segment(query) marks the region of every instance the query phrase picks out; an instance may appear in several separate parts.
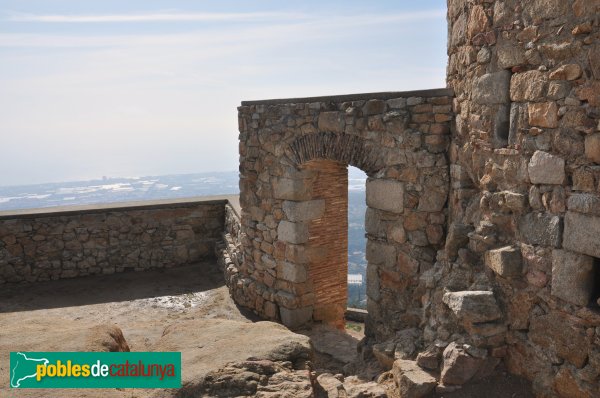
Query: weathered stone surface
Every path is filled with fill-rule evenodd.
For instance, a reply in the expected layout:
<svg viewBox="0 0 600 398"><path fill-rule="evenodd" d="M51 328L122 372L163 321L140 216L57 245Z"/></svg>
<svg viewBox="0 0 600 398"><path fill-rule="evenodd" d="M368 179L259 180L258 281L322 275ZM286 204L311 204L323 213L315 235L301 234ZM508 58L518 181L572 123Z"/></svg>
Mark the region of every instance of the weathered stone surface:
<svg viewBox="0 0 600 398"><path fill-rule="evenodd" d="M446 241L445 248L447 253L450 258L455 258L458 253L459 249L467 245L469 241L468 233L474 230L472 226L456 223L452 223L449 228Z"/></svg>
<svg viewBox="0 0 600 398"><path fill-rule="evenodd" d="M343 114L340 112L323 112L319 114L318 123L318 127L320 131L343 132L345 127L345 122Z"/></svg>
<svg viewBox="0 0 600 398"><path fill-rule="evenodd" d="M291 396L301 398L309 398L313 396L312 380L306 370L294 370L288 361L254 360L238 361L228 364L224 367L210 372L200 380L195 381L192 385L185 385L177 394L181 396L226 397L243 396L269 397L275 390L279 396Z"/></svg>
<svg viewBox="0 0 600 398"><path fill-rule="evenodd" d="M392 268L396 265L397 257L397 251L395 245L387 244L380 242L369 240L367 242L367 247L366 258L369 263L381 265L385 266L387 268Z"/></svg>
<svg viewBox="0 0 600 398"><path fill-rule="evenodd" d="M497 45L497 64L499 68L505 70L513 67L523 65L526 61L525 50L520 46L515 45L515 43L509 40L501 40Z"/></svg>
<svg viewBox="0 0 600 398"><path fill-rule="evenodd" d="M553 80L575 80L581 77L582 71L581 67L577 64L567 64L558 67L549 73L549 78Z"/></svg>
<svg viewBox="0 0 600 398"><path fill-rule="evenodd" d="M460 291L458 292L449 292L444 294L443 301L461 321L473 323L492 321L501 318L502 315L492 291Z"/></svg>
<svg viewBox="0 0 600 398"><path fill-rule="evenodd" d="M307 277L307 271L305 266L301 264L296 264L285 261L278 263L277 268L278 275L281 279L296 283L301 283L306 281Z"/></svg>
<svg viewBox="0 0 600 398"><path fill-rule="evenodd" d="M551 293L555 296L576 305L584 306L589 304L594 288L594 269L593 258L589 256L564 250L553 250L552 255L552 286Z"/></svg>
<svg viewBox="0 0 600 398"><path fill-rule="evenodd" d="M327 398L342 398L339 396L345 393L342 382L340 379L329 373L323 373L317 376L317 382L322 390L326 393Z"/></svg>
<svg viewBox="0 0 600 398"><path fill-rule="evenodd" d="M467 35L470 40L478 34L482 33L489 29L489 21L485 11L482 6L477 5L472 8L469 17L467 27Z"/></svg>
<svg viewBox="0 0 600 398"><path fill-rule="evenodd" d="M528 164L528 170L530 181L534 184L563 184L565 177L565 164L564 159L550 154L546 152L537 150L533 155Z"/></svg>
<svg viewBox="0 0 600 398"><path fill-rule="evenodd" d="M339 398L361 398L365 397L372 398L387 398L388 396L384 387L375 382L365 382L356 376L349 376L344 379L344 392Z"/></svg>
<svg viewBox="0 0 600 398"><path fill-rule="evenodd" d="M399 359L394 362L392 370L394 378L399 390L400 396L404 398L420 398L426 396L432 392L437 384L437 380L431 375L417 366L416 361L405 360Z"/></svg>
<svg viewBox="0 0 600 398"><path fill-rule="evenodd" d="M274 179L273 186L273 198L296 201L310 200L311 198L310 186L305 179L297 179L283 178Z"/></svg>
<svg viewBox="0 0 600 398"><path fill-rule="evenodd" d="M290 201L284 201L282 205L284 212L289 220L293 222L298 222L307 221L321 217L325 210L325 200L321 199L305 201L300 202Z"/></svg>
<svg viewBox="0 0 600 398"><path fill-rule="evenodd" d="M525 12L529 19L544 19L555 18L568 13L569 11L569 4L561 0L533 0L528 3L528 7L525 8Z"/></svg>
<svg viewBox="0 0 600 398"><path fill-rule="evenodd" d="M600 80L600 44L596 44L591 47L588 53L588 61L594 77L596 80Z"/></svg>
<svg viewBox="0 0 600 398"><path fill-rule="evenodd" d="M286 361L295 362L299 360L309 360L311 351L310 341L308 337L291 332L285 327L279 324L271 322L258 322L254 323L235 321L223 319L195 319L182 321L168 326L156 343L152 345L151 351L175 351L186 352L182 357L182 383L187 391L194 391L204 382L205 376L216 369L223 367L228 363L243 361L250 358L254 360ZM198 342L210 342L210 344L203 344Z"/></svg>
<svg viewBox="0 0 600 398"><path fill-rule="evenodd" d="M541 103L528 103L528 114L529 124L532 126L544 127L549 128L554 128L558 126L558 108L555 102L545 102Z"/></svg>
<svg viewBox="0 0 600 398"><path fill-rule="evenodd" d="M280 306L280 318L282 323L289 328L293 330L306 325L312 320L313 307L306 307L294 309L290 309Z"/></svg>
<svg viewBox="0 0 600 398"><path fill-rule="evenodd" d="M298 223L286 221L281 221L277 229L277 233L278 239L287 242L295 244L301 244L307 242L309 237L308 226L306 223Z"/></svg>
<svg viewBox="0 0 600 398"><path fill-rule="evenodd" d="M593 257L600 258L600 217L587 215L571 211L568 211L565 216L565 230L563 242L563 246L565 249L589 255Z"/></svg>
<svg viewBox="0 0 600 398"><path fill-rule="evenodd" d="M425 189L423 194L419 200L418 209L419 211L430 212L437 212L442 210L447 200L448 191L447 187L441 186L443 187L430 187Z"/></svg>
<svg viewBox="0 0 600 398"><path fill-rule="evenodd" d="M596 80L592 80L581 86L576 89L576 94L579 99L583 101L587 101L592 106L596 107L600 106L600 81Z"/></svg>
<svg viewBox="0 0 600 398"><path fill-rule="evenodd" d="M374 180L368 179L366 185L366 201L368 206L382 210L397 213L402 213L403 211L404 183L392 180Z"/></svg>
<svg viewBox="0 0 600 398"><path fill-rule="evenodd" d="M529 101L535 101L543 98L546 94L547 78L543 72L535 70L514 74L511 79L510 90L510 97L512 101L520 102Z"/></svg>
<svg viewBox="0 0 600 398"><path fill-rule="evenodd" d="M429 346L426 350L419 353L416 359L417 365L424 369L433 370L438 370L441 356L441 349L435 346Z"/></svg>
<svg viewBox="0 0 600 398"><path fill-rule="evenodd" d="M585 154L587 158L596 163L600 164L600 133L596 133L585 137Z"/></svg>
<svg viewBox="0 0 600 398"><path fill-rule="evenodd" d="M473 81L472 98L476 103L484 105L499 104L503 104L509 102L509 91L511 75L509 71L502 71L498 72L486 74Z"/></svg>
<svg viewBox="0 0 600 398"><path fill-rule="evenodd" d="M522 270L522 261L520 249L512 246L507 246L502 248L486 251L485 260L486 265L499 275L505 277L516 277L521 276Z"/></svg>
<svg viewBox="0 0 600 398"><path fill-rule="evenodd" d="M385 101L380 100L376 99L373 99L366 102L363 108L363 114L367 116L383 113L386 109L386 105Z"/></svg>
<svg viewBox="0 0 600 398"><path fill-rule="evenodd" d="M599 388L590 386L580 382L575 378L573 373L566 367L562 367L557 373L553 381L552 388L558 393L560 397L569 398L590 398L597 397L600 392Z"/></svg>
<svg viewBox="0 0 600 398"><path fill-rule="evenodd" d="M462 346L452 342L445 349L443 353L443 365L440 377L440 381L445 385L461 385L467 382L473 378L485 361L485 358L471 356Z"/></svg>
<svg viewBox="0 0 600 398"><path fill-rule="evenodd" d="M545 315L535 316L530 319L530 324L528 336L535 343L544 349L555 353L567 360L580 369L584 364L587 358L589 345L584 332L581 327L575 326L567 317L556 312Z"/></svg>
<svg viewBox="0 0 600 398"><path fill-rule="evenodd" d="M578 194L573 194L569 197L567 206L569 210L574 211L579 213L595 215L596 216L600 216L600 196L594 194L584 193Z"/></svg>
<svg viewBox="0 0 600 398"><path fill-rule="evenodd" d="M417 329L409 328L396 333L395 337L380 343L374 344L372 348L374 356L385 369L391 369L395 360L400 359L411 359L416 351L416 343L419 341L420 333Z"/></svg>
<svg viewBox="0 0 600 398"><path fill-rule="evenodd" d="M529 213L522 217L519 223L519 229L521 237L526 243L540 245L558 247L560 246L562 229L561 217L545 213Z"/></svg>

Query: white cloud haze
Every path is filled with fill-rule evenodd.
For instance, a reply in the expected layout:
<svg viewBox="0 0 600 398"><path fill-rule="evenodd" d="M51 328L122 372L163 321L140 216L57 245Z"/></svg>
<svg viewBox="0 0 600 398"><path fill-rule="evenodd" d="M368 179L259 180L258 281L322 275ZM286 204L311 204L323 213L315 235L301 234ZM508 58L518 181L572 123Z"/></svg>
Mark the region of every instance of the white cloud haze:
<svg viewBox="0 0 600 398"><path fill-rule="evenodd" d="M3 154L0 158L0 185L10 185L112 176L126 176L231 170L237 169L237 107L241 100L432 88L444 86L445 52L445 9L433 9L374 13L323 15L298 11L230 13L222 12L181 12L86 14L13 13L4 19L12 21L12 29L0 34L0 145ZM104 23L143 25L145 29L127 31L94 29ZM177 29L162 25L154 30L149 24L166 22L196 22ZM70 32L62 25L93 26L83 31ZM55 31L36 30L32 26L61 26Z"/></svg>

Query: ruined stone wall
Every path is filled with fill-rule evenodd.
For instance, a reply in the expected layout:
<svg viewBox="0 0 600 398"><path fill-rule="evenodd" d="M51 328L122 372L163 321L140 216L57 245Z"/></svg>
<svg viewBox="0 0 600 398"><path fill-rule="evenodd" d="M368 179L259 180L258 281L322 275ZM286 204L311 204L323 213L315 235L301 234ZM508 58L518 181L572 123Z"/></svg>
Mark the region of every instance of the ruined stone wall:
<svg viewBox="0 0 600 398"><path fill-rule="evenodd" d="M292 328L323 319L319 306L332 298L337 304L345 294L347 275L347 215L345 211L328 214L337 203L344 208L347 198L341 194L324 194L328 184L336 191L328 178L345 170L346 165L354 165L367 173L366 195L368 208L366 218L368 274L367 279L368 310L367 333L382 339L398 330L419 325L424 318L420 292L416 290L419 274L432 267L436 252L444 243L445 210L449 188L448 151L452 91L442 89L416 92L366 94L347 96L244 102L239 106L241 234L242 259L239 263L229 262L228 283L237 302L252 309L265 318L279 320ZM336 264L344 262L344 268L325 269L328 259L335 259ZM325 316L329 324L342 322ZM333 280L321 278L321 269ZM328 223L333 228L321 228Z"/></svg>
<svg viewBox="0 0 600 398"><path fill-rule="evenodd" d="M600 261L600 2L596 0L547 0L515 1L448 0L448 53L447 82L455 90L454 109L457 118L450 149L452 182L449 203L449 230L445 248L434 267L421 278L430 304L425 334L428 341L443 345L450 341L466 342L487 350L492 357L504 358L509 370L533 380L538 396L589 397L600 396L600 309L598 304Z"/></svg>
<svg viewBox="0 0 600 398"><path fill-rule="evenodd" d="M0 214L0 283L15 282L32 282L97 274L107 274L189 264L207 258L214 258L215 244L221 237L224 226L226 200L190 201L175 200L140 203L97 206L86 206L79 210L68 207L28 211L6 212Z"/></svg>

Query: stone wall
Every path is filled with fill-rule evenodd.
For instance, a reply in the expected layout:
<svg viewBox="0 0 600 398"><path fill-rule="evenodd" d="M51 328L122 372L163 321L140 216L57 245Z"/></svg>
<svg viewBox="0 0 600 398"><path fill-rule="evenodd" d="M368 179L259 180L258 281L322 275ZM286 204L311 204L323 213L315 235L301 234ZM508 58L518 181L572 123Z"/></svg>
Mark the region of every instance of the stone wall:
<svg viewBox="0 0 600 398"><path fill-rule="evenodd" d="M449 188L448 154L452 91L442 89L416 92L366 94L347 96L245 102L239 107L240 159L241 245L244 254L238 264L232 261L230 287L237 302L254 310L263 317L279 320L294 328L317 319L340 325L343 312L334 310L346 290L347 254L345 243L347 232L345 208L347 186L344 177L347 165L357 166L367 173L367 215L368 305L367 334L383 339L398 330L419 325L422 321L421 294L416 290L419 274L433 266L436 252L444 243L445 210ZM341 206L341 212L329 214L332 206ZM333 303L328 311L322 311L322 303ZM333 258L331 268L323 268ZM338 314L332 318L322 313Z"/></svg>
<svg viewBox="0 0 600 398"><path fill-rule="evenodd" d="M189 264L207 258L214 258L215 244L221 237L224 225L226 199L204 200L200 198L193 200L177 200L95 206L68 207L0 213L0 283L15 282L31 282L96 274L107 274Z"/></svg>
<svg viewBox="0 0 600 398"><path fill-rule="evenodd" d="M516 1L449 0L448 5L449 32L447 80L456 97L453 102L456 124L450 149L452 186L449 203L450 224L445 251L439 254L437 264L421 277L429 307L425 336L428 341L468 343L487 350L488 355L504 359L510 371L531 379L538 396L587 397L600 396L600 309L598 305L600 261L600 2L596 0L548 0Z"/></svg>

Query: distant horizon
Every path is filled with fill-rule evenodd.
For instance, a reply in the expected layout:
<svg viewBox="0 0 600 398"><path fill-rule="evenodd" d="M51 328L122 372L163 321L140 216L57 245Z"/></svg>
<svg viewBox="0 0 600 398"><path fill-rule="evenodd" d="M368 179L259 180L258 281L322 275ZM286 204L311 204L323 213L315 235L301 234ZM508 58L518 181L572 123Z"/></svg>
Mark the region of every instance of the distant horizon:
<svg viewBox="0 0 600 398"><path fill-rule="evenodd" d="M147 175L131 176L106 176L78 179L58 181L45 181L37 183L4 185L0 183L0 189L4 188L21 187L56 184L68 184L80 182L96 182L94 181L102 182L106 177L106 180L131 179L129 180L157 177L180 176L191 175L225 173L239 173L239 171L234 169L228 170L213 171L199 172L193 172L158 174Z"/></svg>

